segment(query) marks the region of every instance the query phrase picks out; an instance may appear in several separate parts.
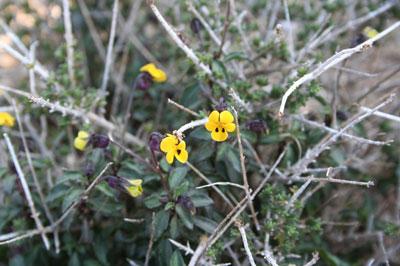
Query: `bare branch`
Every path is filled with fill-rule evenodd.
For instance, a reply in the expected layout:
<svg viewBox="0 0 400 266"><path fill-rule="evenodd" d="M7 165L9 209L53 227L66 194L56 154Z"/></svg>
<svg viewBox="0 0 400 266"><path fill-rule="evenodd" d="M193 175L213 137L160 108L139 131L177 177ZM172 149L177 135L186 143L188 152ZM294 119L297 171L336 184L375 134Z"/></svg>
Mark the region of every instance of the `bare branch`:
<svg viewBox="0 0 400 266"><path fill-rule="evenodd" d="M360 52L364 51L372 46L374 42L382 38L400 26L400 21L396 22L389 27L375 36L375 37L371 38L357 46L353 48L344 49L328 59L314 70L311 72L303 76L292 84L286 92L282 98L281 103L279 110L279 117L283 116L286 103L289 96L299 87L303 84L309 81L313 80L319 76L324 72L337 64L350 57L354 54Z"/></svg>

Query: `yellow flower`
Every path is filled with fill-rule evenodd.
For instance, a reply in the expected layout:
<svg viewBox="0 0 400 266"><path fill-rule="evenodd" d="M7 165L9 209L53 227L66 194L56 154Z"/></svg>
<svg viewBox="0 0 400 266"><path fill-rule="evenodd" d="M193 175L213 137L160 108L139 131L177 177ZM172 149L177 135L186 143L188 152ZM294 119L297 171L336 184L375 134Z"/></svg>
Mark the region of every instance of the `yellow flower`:
<svg viewBox="0 0 400 266"><path fill-rule="evenodd" d="M126 188L127 192L133 197L137 197L141 196L143 192L142 183L143 182L142 179L134 179L130 180L127 180L129 184Z"/></svg>
<svg viewBox="0 0 400 266"><path fill-rule="evenodd" d="M82 131L79 131L77 136L74 140L74 147L79 150L82 151L85 149L87 144L89 140L89 133L81 130Z"/></svg>
<svg viewBox="0 0 400 266"><path fill-rule="evenodd" d="M13 116L6 112L0 112L0 126L13 127L15 124L15 118Z"/></svg>
<svg viewBox="0 0 400 266"><path fill-rule="evenodd" d="M163 139L160 144L160 148L165 154L166 152L166 159L169 164L172 164L175 157L179 162L183 163L186 163L188 158L188 153L186 150L186 145L185 141L181 140L178 139L175 135L167 134L167 137L163 138Z"/></svg>
<svg viewBox="0 0 400 266"><path fill-rule="evenodd" d="M140 70L142 72L147 72L152 78L154 82L159 83L165 82L167 80L167 76L165 72L162 70L157 68L152 62L141 67Z"/></svg>
<svg viewBox="0 0 400 266"><path fill-rule="evenodd" d="M220 112L216 111L211 112L209 116L208 121L205 125L206 129L211 132L211 138L215 141L220 142L225 141L228 137L228 132L234 132L236 128L235 124L232 122L234 122L234 118L232 114L228 111L224 111Z"/></svg>
<svg viewBox="0 0 400 266"><path fill-rule="evenodd" d="M375 37L378 33L378 31L373 28L369 26L366 26L363 30L364 37L365 36L369 38L369 39Z"/></svg>

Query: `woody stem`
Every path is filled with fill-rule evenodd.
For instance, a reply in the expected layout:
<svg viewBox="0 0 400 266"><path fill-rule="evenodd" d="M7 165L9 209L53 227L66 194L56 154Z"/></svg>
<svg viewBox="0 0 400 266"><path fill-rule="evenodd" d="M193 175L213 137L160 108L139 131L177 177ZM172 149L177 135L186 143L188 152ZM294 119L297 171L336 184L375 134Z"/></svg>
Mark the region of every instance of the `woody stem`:
<svg viewBox="0 0 400 266"><path fill-rule="evenodd" d="M176 129L176 134L178 135L182 135L185 131L193 128L199 126L206 124L208 120L207 116L206 118L201 119L199 120L191 121L191 122L186 124L182 126L177 130Z"/></svg>

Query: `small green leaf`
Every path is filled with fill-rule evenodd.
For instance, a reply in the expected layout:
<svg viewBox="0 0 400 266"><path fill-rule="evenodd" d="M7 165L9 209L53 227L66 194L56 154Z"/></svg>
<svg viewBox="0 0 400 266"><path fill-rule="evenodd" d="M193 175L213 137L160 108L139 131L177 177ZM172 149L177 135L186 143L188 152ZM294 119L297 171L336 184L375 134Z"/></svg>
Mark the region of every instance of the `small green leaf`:
<svg viewBox="0 0 400 266"><path fill-rule="evenodd" d="M191 230L193 229L193 223L192 216L184 209L179 205L176 205L175 210L181 220L186 227Z"/></svg>
<svg viewBox="0 0 400 266"><path fill-rule="evenodd" d="M171 173L168 179L169 185L171 189L173 189L181 184L185 177L188 171L188 168L186 167L176 167Z"/></svg>
<svg viewBox="0 0 400 266"><path fill-rule="evenodd" d="M161 204L160 200L161 196L159 194L155 194L155 193L145 198L144 201L145 206L150 209L156 208L162 205Z"/></svg>
<svg viewBox="0 0 400 266"><path fill-rule="evenodd" d="M171 238L175 239L176 238L179 236L179 230L180 232L179 228L180 230L178 223L178 218L175 214L171 220L170 225L170 231L169 229L171 237Z"/></svg>
<svg viewBox="0 0 400 266"><path fill-rule="evenodd" d="M179 251L177 249L172 255L170 259L169 266L185 266L185 263Z"/></svg>
<svg viewBox="0 0 400 266"><path fill-rule="evenodd" d="M195 217L193 217L193 223L198 227L208 233L211 234L213 233L218 224L214 221L205 217L197 216Z"/></svg>
<svg viewBox="0 0 400 266"><path fill-rule="evenodd" d="M74 189L68 193L65 197L63 201L62 208L63 213L74 201L78 200L80 196L83 192L83 190L81 189Z"/></svg>
<svg viewBox="0 0 400 266"><path fill-rule="evenodd" d="M179 186L174 189L174 197L176 198L181 195L188 191L189 187L189 183L188 181L184 181L184 182L179 185Z"/></svg>
<svg viewBox="0 0 400 266"><path fill-rule="evenodd" d="M158 238L161 236L164 231L168 228L169 220L169 212L162 210L158 212L157 212L155 216L155 237Z"/></svg>

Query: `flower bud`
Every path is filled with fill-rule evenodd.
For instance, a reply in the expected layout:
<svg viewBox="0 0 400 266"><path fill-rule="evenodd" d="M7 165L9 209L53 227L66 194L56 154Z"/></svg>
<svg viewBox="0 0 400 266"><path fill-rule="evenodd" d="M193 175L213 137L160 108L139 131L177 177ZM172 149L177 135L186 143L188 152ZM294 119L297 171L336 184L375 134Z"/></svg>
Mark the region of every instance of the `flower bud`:
<svg viewBox="0 0 400 266"><path fill-rule="evenodd" d="M246 128L256 133L265 133L267 131L267 127L266 123L262 120L256 119L257 120L252 120L247 122L246 124Z"/></svg>
<svg viewBox="0 0 400 266"><path fill-rule="evenodd" d="M91 143L93 148L107 148L110 142L110 140L107 135L97 134L96 133L91 135L90 142Z"/></svg>
<svg viewBox="0 0 400 266"><path fill-rule="evenodd" d="M89 177L93 176L94 172L95 172L95 168L93 163L92 162L88 162L85 166L83 170L84 171L84 175L87 177Z"/></svg>
<svg viewBox="0 0 400 266"><path fill-rule="evenodd" d="M153 80L151 75L147 72L141 72L143 73L139 74L137 78L136 77L135 85L134 85L136 89L138 89L144 91L150 88L153 83Z"/></svg>
<svg viewBox="0 0 400 266"><path fill-rule="evenodd" d="M214 109L218 111L219 112L221 112L227 109L228 106L223 97L221 97L218 104L216 105L215 105Z"/></svg>
<svg viewBox="0 0 400 266"><path fill-rule="evenodd" d="M150 135L148 143L150 150L154 152L159 151L160 151L160 144L163 138L163 135L158 132L152 132Z"/></svg>
<svg viewBox="0 0 400 266"><path fill-rule="evenodd" d="M196 212L196 209L190 197L188 196L182 195L177 198L176 203L181 205L183 207L190 211L193 216Z"/></svg>
<svg viewBox="0 0 400 266"><path fill-rule="evenodd" d="M190 27L193 32L193 33L197 34L201 31L203 27L200 20L196 18L193 18L190 23Z"/></svg>

